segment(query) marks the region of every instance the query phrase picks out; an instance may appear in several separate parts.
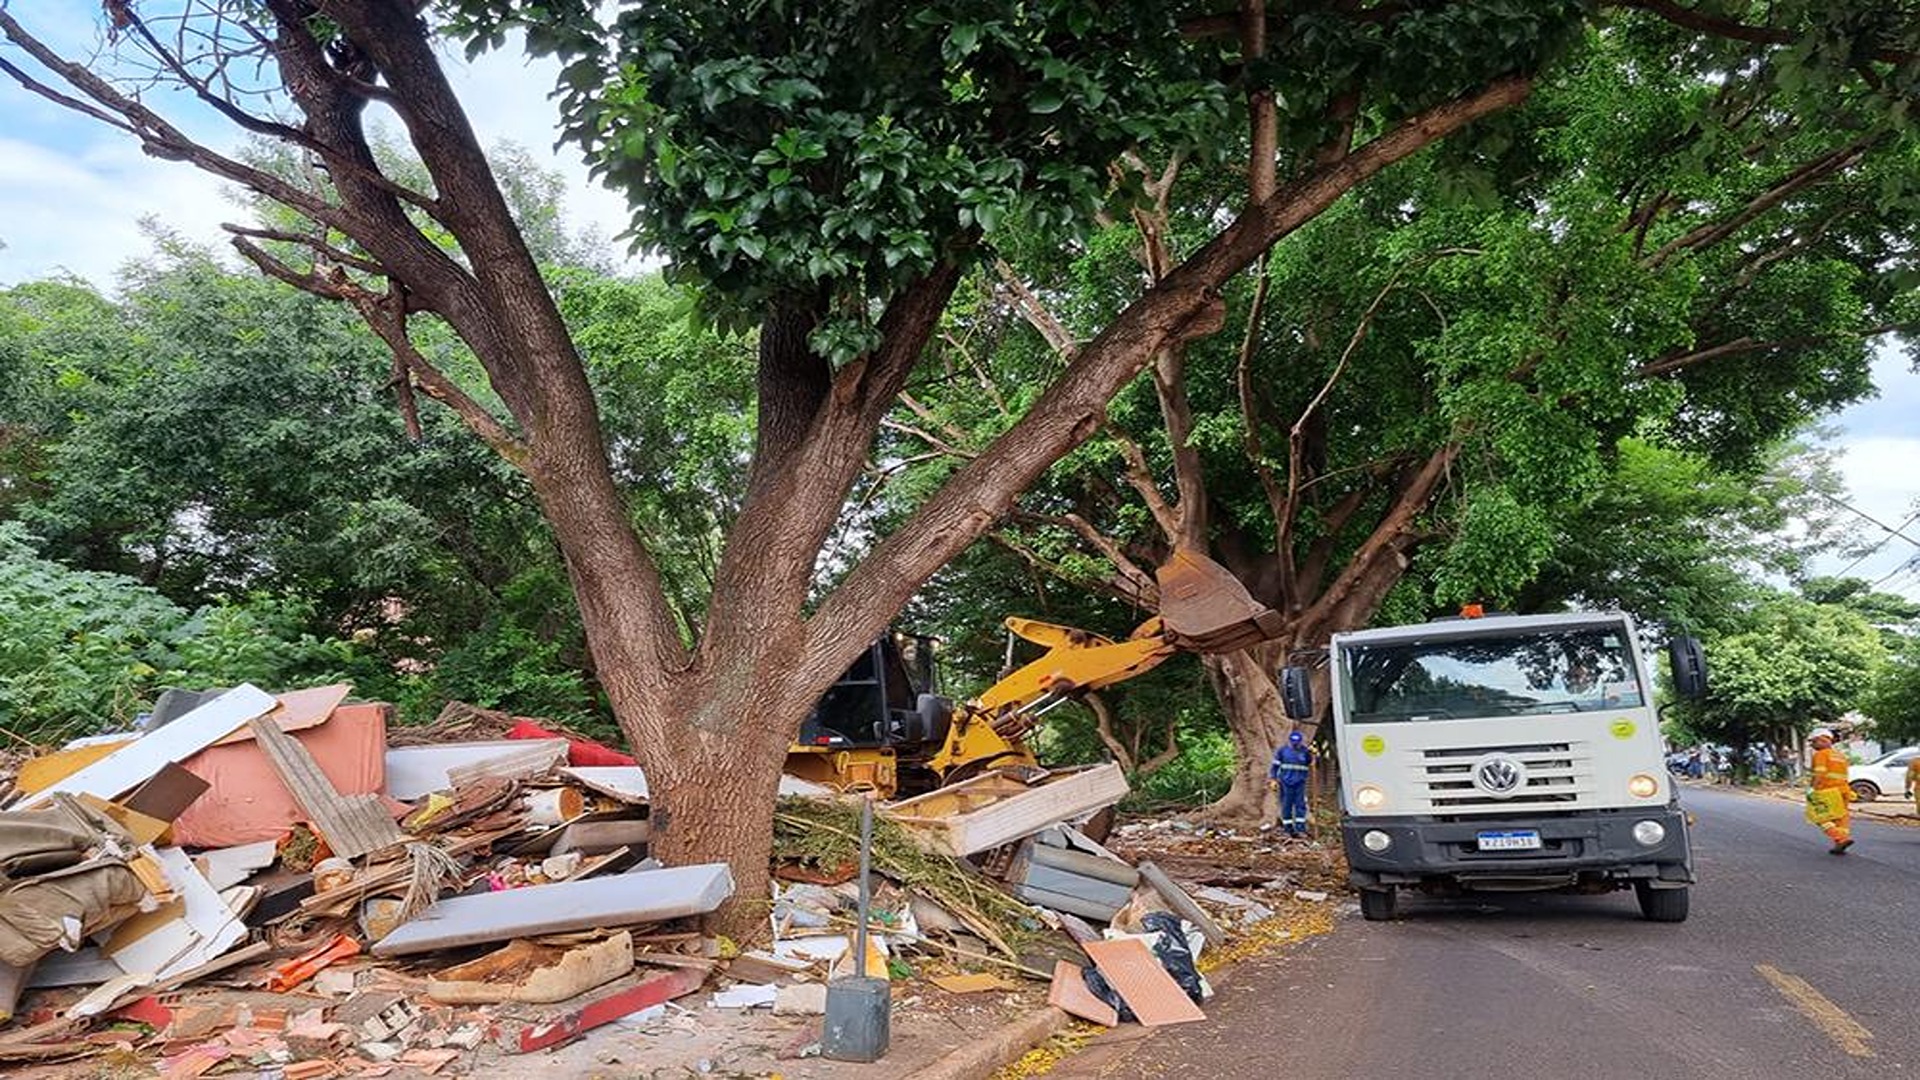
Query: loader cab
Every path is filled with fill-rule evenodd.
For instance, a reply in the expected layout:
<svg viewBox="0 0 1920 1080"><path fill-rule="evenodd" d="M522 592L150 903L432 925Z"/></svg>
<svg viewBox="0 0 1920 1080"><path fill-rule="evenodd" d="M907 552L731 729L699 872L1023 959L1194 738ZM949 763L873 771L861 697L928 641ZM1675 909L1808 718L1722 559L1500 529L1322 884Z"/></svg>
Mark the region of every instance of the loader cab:
<svg viewBox="0 0 1920 1080"><path fill-rule="evenodd" d="M931 638L887 634L870 645L823 696L801 726L799 746L836 750L916 747L945 740L951 717L952 703L934 692L936 679Z"/></svg>

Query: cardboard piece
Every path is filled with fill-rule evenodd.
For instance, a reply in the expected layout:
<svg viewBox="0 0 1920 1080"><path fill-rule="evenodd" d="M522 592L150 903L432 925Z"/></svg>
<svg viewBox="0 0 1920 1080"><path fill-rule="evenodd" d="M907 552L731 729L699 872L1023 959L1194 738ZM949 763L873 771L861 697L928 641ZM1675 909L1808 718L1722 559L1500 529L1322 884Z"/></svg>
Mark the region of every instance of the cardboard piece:
<svg viewBox="0 0 1920 1080"><path fill-rule="evenodd" d="M1137 938L1121 938L1115 940L1090 942L1082 946L1104 977L1143 1025L1148 1027L1204 1020L1206 1016L1164 968L1144 941Z"/></svg>
<svg viewBox="0 0 1920 1080"><path fill-rule="evenodd" d="M635 963L630 932L622 931L605 940L567 949L518 939L502 949L465 964L445 969L428 977L427 994L434 1001L449 1004L473 1004L506 1002L551 1003L566 1000L606 984L632 971Z"/></svg>
<svg viewBox="0 0 1920 1080"><path fill-rule="evenodd" d="M47 800L53 793L92 794L111 801L157 774L167 764L180 762L275 706L275 698L250 684L243 684L159 729L145 735L29 797L25 805L36 805Z"/></svg>
<svg viewBox="0 0 1920 1080"><path fill-rule="evenodd" d="M965 974L936 976L930 979L937 986L951 993L962 994L998 990L1007 990L1018 989L1016 985L998 976L985 973L969 973Z"/></svg>
<svg viewBox="0 0 1920 1080"><path fill-rule="evenodd" d="M442 899L382 939L372 950L378 956L398 956L537 935L589 929L629 926L710 912L732 895L734 886L728 866L719 863L633 872L621 875Z"/></svg>
<svg viewBox="0 0 1920 1080"><path fill-rule="evenodd" d="M242 742L213 746L186 760L182 766L211 784L211 788L174 821L173 840L186 847L223 848L280 838L307 816L254 739ZM374 703L340 705L326 722L289 736L308 751L334 790L345 796L379 794L385 786L385 742L390 706Z"/></svg>
<svg viewBox="0 0 1920 1080"><path fill-rule="evenodd" d="M1108 1027L1116 1026L1119 1022L1117 1010L1094 994L1086 985L1082 969L1063 960L1055 962L1052 981L1049 988L1048 1003L1072 1015Z"/></svg>

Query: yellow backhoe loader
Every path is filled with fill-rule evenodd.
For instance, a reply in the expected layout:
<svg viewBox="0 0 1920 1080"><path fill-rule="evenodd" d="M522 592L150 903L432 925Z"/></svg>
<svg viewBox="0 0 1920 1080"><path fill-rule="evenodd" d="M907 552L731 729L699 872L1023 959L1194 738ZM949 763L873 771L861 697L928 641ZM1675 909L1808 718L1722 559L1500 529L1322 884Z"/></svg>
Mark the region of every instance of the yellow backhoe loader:
<svg viewBox="0 0 1920 1080"><path fill-rule="evenodd" d="M1280 615L1255 603L1237 579L1204 555L1178 548L1156 572L1162 610L1119 642L1087 631L1016 617L1006 619L1010 669L1015 636L1047 648L1042 656L1009 672L976 698L957 703L935 693L931 641L923 637L902 639L890 634L875 642L817 704L788 755L787 773L842 790L878 792L883 798L915 794L992 769L1038 766L1026 738L1047 712L1063 703L1142 674L1181 650L1202 653L1232 651L1272 637L1281 629Z"/></svg>

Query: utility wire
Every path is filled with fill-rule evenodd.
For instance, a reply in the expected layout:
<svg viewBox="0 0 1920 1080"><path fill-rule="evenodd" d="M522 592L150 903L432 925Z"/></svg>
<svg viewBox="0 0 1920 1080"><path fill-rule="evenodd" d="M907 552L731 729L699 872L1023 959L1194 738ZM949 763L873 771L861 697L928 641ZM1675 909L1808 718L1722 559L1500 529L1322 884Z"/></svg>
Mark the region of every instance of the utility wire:
<svg viewBox="0 0 1920 1080"><path fill-rule="evenodd" d="M1902 534L1898 531L1920 519L1920 511L1915 511L1894 530L1889 530L1888 535L1862 554L1846 567L1833 576L1843 578L1856 567L1882 549L1889 541Z"/></svg>

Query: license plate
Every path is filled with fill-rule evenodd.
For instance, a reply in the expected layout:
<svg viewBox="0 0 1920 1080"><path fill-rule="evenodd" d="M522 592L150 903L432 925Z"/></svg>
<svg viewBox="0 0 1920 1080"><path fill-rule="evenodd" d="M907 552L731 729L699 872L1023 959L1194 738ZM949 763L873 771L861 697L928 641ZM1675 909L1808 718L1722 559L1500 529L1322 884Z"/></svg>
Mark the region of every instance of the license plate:
<svg viewBox="0 0 1920 1080"><path fill-rule="evenodd" d="M1531 830L1519 830L1515 831L1487 831L1477 833L1477 843L1479 851L1502 851L1539 850L1542 844L1539 832Z"/></svg>

